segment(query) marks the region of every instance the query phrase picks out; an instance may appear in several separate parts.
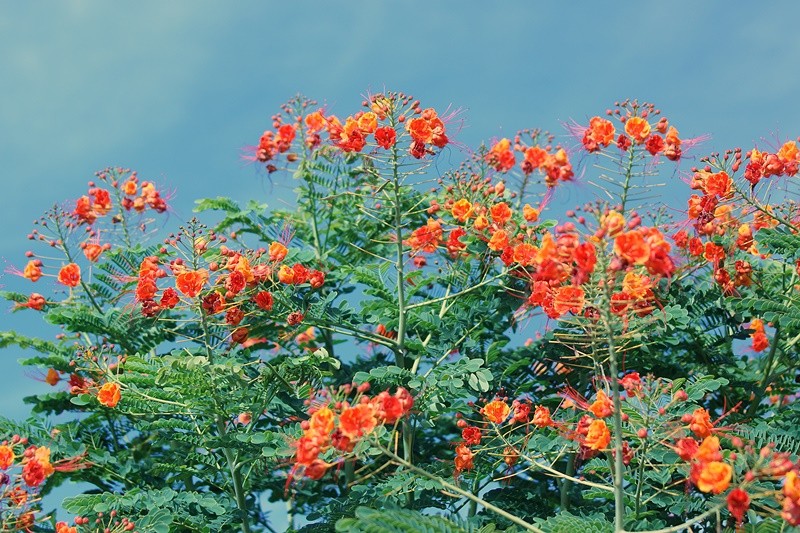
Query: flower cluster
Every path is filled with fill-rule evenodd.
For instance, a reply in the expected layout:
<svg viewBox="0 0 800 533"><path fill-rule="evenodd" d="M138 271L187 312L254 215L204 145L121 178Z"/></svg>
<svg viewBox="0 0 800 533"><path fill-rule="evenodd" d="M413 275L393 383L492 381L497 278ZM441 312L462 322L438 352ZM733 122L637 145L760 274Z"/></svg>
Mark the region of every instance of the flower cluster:
<svg viewBox="0 0 800 533"><path fill-rule="evenodd" d="M626 151L640 147L652 156L662 155L674 162L682 157L682 146L691 145L698 141L694 139L682 140L677 131L653 104L627 100L615 103L615 109L606 111L606 115L617 120L621 125L623 130L617 137L617 131L613 121L597 116L591 118L588 126L572 125L570 129L575 137L579 138L584 149L590 153L601 151L614 143L619 150ZM658 116L658 120L651 124Z"/></svg>
<svg viewBox="0 0 800 533"><path fill-rule="evenodd" d="M148 208L158 213L163 213L169 208L153 182L147 181L139 181L136 171L120 168L109 168L96 174L98 179L109 186L111 190L99 186L94 182L89 182L88 194L81 197L77 200L72 214L79 224L93 225L99 217L104 217L113 211L115 199L123 210L144 213ZM118 223L122 221L117 214L112 222Z"/></svg>
<svg viewBox="0 0 800 533"><path fill-rule="evenodd" d="M169 257L167 247L162 248L160 256L150 256L142 259L136 279L135 298L140 303L142 314L151 318L173 309L200 309L208 317L221 316L220 321L231 329L231 341L241 344L250 342L248 317L255 320L260 312L273 310L277 297L288 304L289 298L281 296L282 292L313 291L322 287L325 281L325 273L298 263L290 265L283 263L290 251L282 242L274 242L266 249L251 250L247 249L235 250L227 245L227 238L194 226L166 239L165 244L184 255ZM302 322L305 310L290 309L285 318L291 327ZM171 279L173 284L160 289L159 281Z"/></svg>
<svg viewBox="0 0 800 533"><path fill-rule="evenodd" d="M88 467L82 456L69 458L57 461L52 460L50 447L31 445L27 438L14 435L9 439L0 441L0 531L31 531L37 522L46 520L47 517L36 516L40 509L40 499L39 494L45 481L57 471L71 471ZM75 531L61 528L66 533L72 533Z"/></svg>
<svg viewBox="0 0 800 533"><path fill-rule="evenodd" d="M506 173L512 170L517 164L516 152L520 153L522 158L519 166L522 173L527 176L537 170L544 176L545 184L549 187L553 187L562 181L570 181L574 176L573 168L566 150L560 146L553 147L552 143L553 137L539 130L522 131L516 135L513 142L507 138L503 138L492 144L484 159L494 170L500 173Z"/></svg>
<svg viewBox="0 0 800 533"><path fill-rule="evenodd" d="M310 418L300 424L304 434L294 443L295 452L292 473L314 479L320 479L335 462L328 462L322 459L322 455L341 458L353 452L357 444L369 436L381 425L392 425L410 414L415 400L406 389L399 386L393 395L385 390L370 398L366 393L369 389L369 384L365 383L358 386L348 385L340 387L337 391L321 390L315 393L315 397L307 402L310 406L309 412Z"/></svg>

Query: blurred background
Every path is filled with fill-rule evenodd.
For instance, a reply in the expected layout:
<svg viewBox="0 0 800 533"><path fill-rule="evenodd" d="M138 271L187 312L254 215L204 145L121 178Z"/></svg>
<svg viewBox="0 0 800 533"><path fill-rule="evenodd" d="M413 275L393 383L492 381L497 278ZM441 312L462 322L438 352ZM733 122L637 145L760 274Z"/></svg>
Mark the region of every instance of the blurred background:
<svg viewBox="0 0 800 533"><path fill-rule="evenodd" d="M684 137L713 134L696 156L731 147L773 147L800 134L800 32L796 31L800 4L791 1L754 4L731 2L595 2L572 5L569 13L562 2L375 1L319 2L304 1L212 3L194 0L177 2L143 1L134 3L29 1L4 4L0 12L0 255L4 270L24 267L31 222L51 205L79 198L95 171L111 165L129 167L171 194L168 230L191 217L194 199L222 195L241 201L253 199L280 206L291 199L291 176L267 173L241 159L242 147L256 143L281 103L301 91L342 117L356 111L365 93L400 89L421 99L423 106L463 108L464 127L451 137L473 148L482 140L512 135L520 128L541 127L563 136L562 122L585 122L627 96L656 103ZM49 388L17 363L26 353L10 348L0 352L0 414L20 420L28 415L22 397ZM0 328L49 335L36 312L9 313L10 304L0 311ZM1 288L27 293L40 288L10 273L0 277ZM568 185L557 190L562 203L575 201L576 189ZM440 157L462 158L455 148Z"/></svg>

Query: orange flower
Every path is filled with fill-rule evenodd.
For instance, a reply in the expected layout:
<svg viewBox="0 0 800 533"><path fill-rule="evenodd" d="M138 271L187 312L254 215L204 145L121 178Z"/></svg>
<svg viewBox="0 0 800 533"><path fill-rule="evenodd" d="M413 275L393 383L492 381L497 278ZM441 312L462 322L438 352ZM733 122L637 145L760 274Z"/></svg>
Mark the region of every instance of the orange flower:
<svg viewBox="0 0 800 533"><path fill-rule="evenodd" d="M777 157L785 164L794 162L800 160L800 151L797 146L795 141L788 141L783 144L779 151L777 153Z"/></svg>
<svg viewBox="0 0 800 533"><path fill-rule="evenodd" d="M290 284L294 283L295 279L295 270L287 265L281 265L281 266L278 272L278 278L280 282L286 284Z"/></svg>
<svg viewBox="0 0 800 533"><path fill-rule="evenodd" d="M635 143L640 144L646 140L650 134L651 130L650 124L643 118L634 116L627 119L625 123L625 132Z"/></svg>
<svg viewBox="0 0 800 533"><path fill-rule="evenodd" d="M131 196L135 195L137 192L137 182L133 180L128 180L122 185L121 189L124 194Z"/></svg>
<svg viewBox="0 0 800 533"><path fill-rule="evenodd" d="M615 135L615 129L613 123L610 121L597 116L595 116L590 121L589 129L591 130L593 138L600 144L604 146L608 146L614 141Z"/></svg>
<svg viewBox="0 0 800 533"><path fill-rule="evenodd" d="M494 222L499 225L503 225L511 219L512 212L509 206L505 202L501 202L494 205L490 208L490 215L493 221Z"/></svg>
<svg viewBox="0 0 800 533"><path fill-rule="evenodd" d="M280 262L287 256L288 250L284 245L278 242L274 242L270 244L268 252L270 261L276 262Z"/></svg>
<svg viewBox="0 0 800 533"><path fill-rule="evenodd" d="M732 476L732 467L725 463L717 461L712 461L703 465L696 481L696 485L699 490L703 492L711 492L715 495L725 491L729 487Z"/></svg>
<svg viewBox="0 0 800 533"><path fill-rule="evenodd" d="M585 439L585 445L590 449L599 451L605 449L611 441L611 437L610 432L604 420L597 419L592 421L588 428L588 429Z"/></svg>
<svg viewBox="0 0 800 533"><path fill-rule="evenodd" d="M593 413L598 418L604 418L610 416L613 412L613 403L609 397L605 394L603 390L598 390L596 399L589 407L589 411Z"/></svg>
<svg viewBox="0 0 800 533"><path fill-rule="evenodd" d="M506 172L512 168L516 162L514 154L511 148L511 143L509 139L504 138L494 144L486 157L487 162L495 168L499 172Z"/></svg>
<svg viewBox="0 0 800 533"><path fill-rule="evenodd" d="M48 477L53 474L55 470L50 461L50 450L46 447L39 447L34 451L34 456L28 459L23 468L22 475L26 484L31 487L35 487L39 485Z"/></svg>
<svg viewBox="0 0 800 533"><path fill-rule="evenodd" d="M523 208L523 217L526 221L530 222L534 222L538 220L540 213L539 209L534 208L527 203Z"/></svg>
<svg viewBox="0 0 800 533"><path fill-rule="evenodd" d="M509 244L508 234L504 230L500 229L493 233L491 238L488 243L488 248L494 251L500 251L505 249Z"/></svg>
<svg viewBox="0 0 800 533"><path fill-rule="evenodd" d="M121 398L120 388L118 384L111 382L106 382L100 389L97 396L99 403L113 409L117 405Z"/></svg>
<svg viewBox="0 0 800 533"><path fill-rule="evenodd" d="M83 248L83 252L85 257L91 262L96 262L99 258L105 248L101 245L96 243L87 243Z"/></svg>
<svg viewBox="0 0 800 533"><path fill-rule="evenodd" d="M538 405L535 409L532 421L534 425L540 428L547 427L553 425L553 423L550 412L549 407Z"/></svg>
<svg viewBox="0 0 800 533"><path fill-rule="evenodd" d="M648 277L632 272L628 272L623 279L623 291L630 295L631 297L636 299L645 298L651 289L652 283Z"/></svg>
<svg viewBox="0 0 800 533"><path fill-rule="evenodd" d="M61 268L58 274L58 281L63 284L70 287L76 287L80 283L81 279L80 267L74 263L70 263Z"/></svg>
<svg viewBox="0 0 800 533"><path fill-rule="evenodd" d="M454 460L456 472L459 473L464 470L471 470L474 466L474 455L468 446L462 443L456 447Z"/></svg>
<svg viewBox="0 0 800 533"><path fill-rule="evenodd" d="M360 404L353 407L345 408L339 416L339 426L342 434L351 439L358 438L368 434L374 430L377 424L377 420L372 406L368 404Z"/></svg>
<svg viewBox="0 0 800 533"><path fill-rule="evenodd" d="M368 134L376 132L377 126L377 115L373 112L367 112L359 117L358 122L358 126L361 131Z"/></svg>
<svg viewBox="0 0 800 533"><path fill-rule="evenodd" d="M602 216L601 221L601 227L609 237L614 237L622 231L625 225L625 221L623 215L613 210Z"/></svg>
<svg viewBox="0 0 800 533"><path fill-rule="evenodd" d="M500 400L495 400L485 405L481 412L486 419L496 424L502 424L508 417L510 413L510 407L504 402Z"/></svg>
<svg viewBox="0 0 800 533"><path fill-rule="evenodd" d="M687 437L689 438L683 438L677 441L676 445L675 450L681 459L688 461L692 459L698 451L699 447L697 442L693 438Z"/></svg>
<svg viewBox="0 0 800 533"><path fill-rule="evenodd" d="M194 298L199 294L208 280L208 272L204 269L192 271L185 271L176 275L176 286L179 291L189 298Z"/></svg>
<svg viewBox="0 0 800 533"><path fill-rule="evenodd" d="M451 214L460 222L466 222L470 218L473 213L473 204L468 200L463 198L455 202L451 210Z"/></svg>
<svg viewBox="0 0 800 533"><path fill-rule="evenodd" d="M310 435L323 436L325 441L334 428L334 412L327 406L316 411L311 417L309 421L309 427L308 434Z"/></svg>
<svg viewBox="0 0 800 533"><path fill-rule="evenodd" d="M385 149L389 149L395 144L396 140L396 132L394 128L387 126L376 129L374 134L376 143L381 147Z"/></svg>
<svg viewBox="0 0 800 533"><path fill-rule="evenodd" d="M486 229L489 225L488 218L484 215L478 215L474 221L473 226L475 230L480 231Z"/></svg>
<svg viewBox="0 0 800 533"><path fill-rule="evenodd" d="M442 242L443 238L443 231L440 221L429 218L427 224L413 231L411 235L404 243L409 245L414 253L421 251L430 253L435 252L438 247Z"/></svg>
<svg viewBox="0 0 800 533"><path fill-rule="evenodd" d="M790 470L786 475L783 489L783 493L787 498L800 503L800 477L795 470Z"/></svg>
<svg viewBox="0 0 800 533"><path fill-rule="evenodd" d="M703 408L697 408L691 416L691 420L689 428L696 435L701 438L705 438L711 435L711 432L713 428L709 413Z"/></svg>
<svg viewBox="0 0 800 533"><path fill-rule="evenodd" d="M52 368L50 368L47 373L45 378L45 382L52 386L54 386L60 381L60 377L59 372Z"/></svg>
<svg viewBox="0 0 800 533"><path fill-rule="evenodd" d="M548 157L547 151L542 148L538 146L526 148L525 155L525 162L529 165L531 169L538 169L544 164Z"/></svg>
<svg viewBox="0 0 800 533"><path fill-rule="evenodd" d="M708 436L702 442L693 456L694 459L700 462L708 462L719 461L723 458L720 452L720 447L719 438L715 436Z"/></svg>
<svg viewBox="0 0 800 533"><path fill-rule="evenodd" d="M57 522L56 527L56 533L78 533L77 528L73 526L69 526L66 522Z"/></svg>
<svg viewBox="0 0 800 533"><path fill-rule="evenodd" d="M602 147L607 146L614 141L615 133L615 129L613 123L596 115L590 121L589 126L584 133L582 142L586 150L590 152L594 152L598 150Z"/></svg>
<svg viewBox="0 0 800 533"><path fill-rule="evenodd" d="M41 262L38 260L30 260L26 265L23 271L23 278L29 279L33 282L38 281L42 276L42 271L40 265Z"/></svg>
<svg viewBox="0 0 800 533"><path fill-rule="evenodd" d="M6 470L13 464L15 456L13 450L10 446L6 445L0 445L0 470Z"/></svg>
<svg viewBox="0 0 800 533"><path fill-rule="evenodd" d="M569 311L577 315L582 311L585 304L585 294L582 288L570 285L566 285L558 288L555 292L552 304L554 310L558 315L562 315Z"/></svg>
<svg viewBox="0 0 800 533"><path fill-rule="evenodd" d="M529 266L534 264L536 259L538 250L535 246L527 243L521 243L514 247L513 254L513 260L523 266Z"/></svg>
<svg viewBox="0 0 800 533"><path fill-rule="evenodd" d="M322 113L318 110L309 114L305 118L305 122L307 129L308 133L314 133L318 132L322 130L327 126L327 122Z"/></svg>
<svg viewBox="0 0 800 533"><path fill-rule="evenodd" d="M631 263L643 265L647 262L650 257L650 247L644 239L641 233L637 231L630 231L619 234L616 238L614 245L614 251L617 255Z"/></svg>
<svg viewBox="0 0 800 533"><path fill-rule="evenodd" d="M407 125L407 129L413 140L418 142L427 144L433 141L433 131L427 120L417 117L419 118L414 118L408 121Z"/></svg>

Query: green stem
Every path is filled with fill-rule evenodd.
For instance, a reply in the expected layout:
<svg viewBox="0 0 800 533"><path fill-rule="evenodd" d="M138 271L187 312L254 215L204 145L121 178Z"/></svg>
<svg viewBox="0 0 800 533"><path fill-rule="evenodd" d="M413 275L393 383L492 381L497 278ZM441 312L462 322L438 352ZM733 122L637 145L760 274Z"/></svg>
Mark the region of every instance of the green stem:
<svg viewBox="0 0 800 533"><path fill-rule="evenodd" d="M568 478L573 477L575 472L575 463L577 456L576 452L567 456L567 462L565 470L566 477L561 480L560 491L560 503L561 511L565 511L569 510L570 504L570 490L572 486L572 482Z"/></svg>
<svg viewBox="0 0 800 533"><path fill-rule="evenodd" d="M480 486L480 478L477 474L473 481L471 489L472 493L477 496L479 494ZM468 511L468 517L474 517L477 512L477 501L471 499Z"/></svg>
<svg viewBox="0 0 800 533"><path fill-rule="evenodd" d="M242 522L241 527L242 533L250 533L247 505L240 469L236 462L236 457L231 449L224 447L222 451L228 466L234 491L234 495L238 508L242 515ZM209 365L213 365L213 351L209 342L209 334L205 311L201 308L199 311L200 319L206 353L209 361ZM226 420L221 414L216 417L216 425L220 438L224 438L227 433ZM216 394L216 387L214 387L214 398L215 404L219 404Z"/></svg>
<svg viewBox="0 0 800 533"><path fill-rule="evenodd" d="M411 464L384 447L379 445L382 452L400 465L414 472L437 482L448 491L459 495L479 504L486 509L499 515L518 525L527 531L531 531L537 533L544 533L541 529L506 511L459 487L441 478Z"/></svg>
<svg viewBox="0 0 800 533"><path fill-rule="evenodd" d="M756 414L758 407L763 399L766 395L766 391L770 383L772 376L772 372L771 368L773 364L776 355L781 333L780 327L780 323L777 323L775 327L775 332L770 346L770 350L768 354L767 363L764 370L764 374L755 396L748 409L747 414L748 417L752 417Z"/></svg>

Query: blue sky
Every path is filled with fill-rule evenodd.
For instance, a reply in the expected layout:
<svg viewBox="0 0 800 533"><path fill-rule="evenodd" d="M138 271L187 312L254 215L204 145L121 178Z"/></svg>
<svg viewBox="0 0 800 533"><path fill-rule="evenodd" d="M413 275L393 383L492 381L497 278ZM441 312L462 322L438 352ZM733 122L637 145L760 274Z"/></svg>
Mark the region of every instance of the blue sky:
<svg viewBox="0 0 800 533"><path fill-rule="evenodd" d="M564 2L472 2L464 1L243 2L19 2L5 5L0 16L0 180L3 190L0 200L0 260L22 267L31 221L55 202L80 196L93 172L109 165L133 167L143 177L175 190L173 224L190 217L194 198L222 195L277 203L285 176L275 176L276 187L239 158L241 146L255 143L279 105L298 91L320 100L341 116L355 111L364 94L384 87L413 93L427 106L465 108L465 125L457 140L473 146L482 139L511 135L520 128L542 127L558 133L562 120L585 121L627 96L655 102L685 135L713 134L708 150L800 135L800 34L795 30L800 8L797 2L744 3L698 1L585 3L567 13ZM27 412L19 398L47 386L24 377L15 350L0 351L0 414L22 419ZM3 314L1 326L35 333L41 329L38 314ZM7 289L31 291L29 283L6 275L0 281Z"/></svg>

